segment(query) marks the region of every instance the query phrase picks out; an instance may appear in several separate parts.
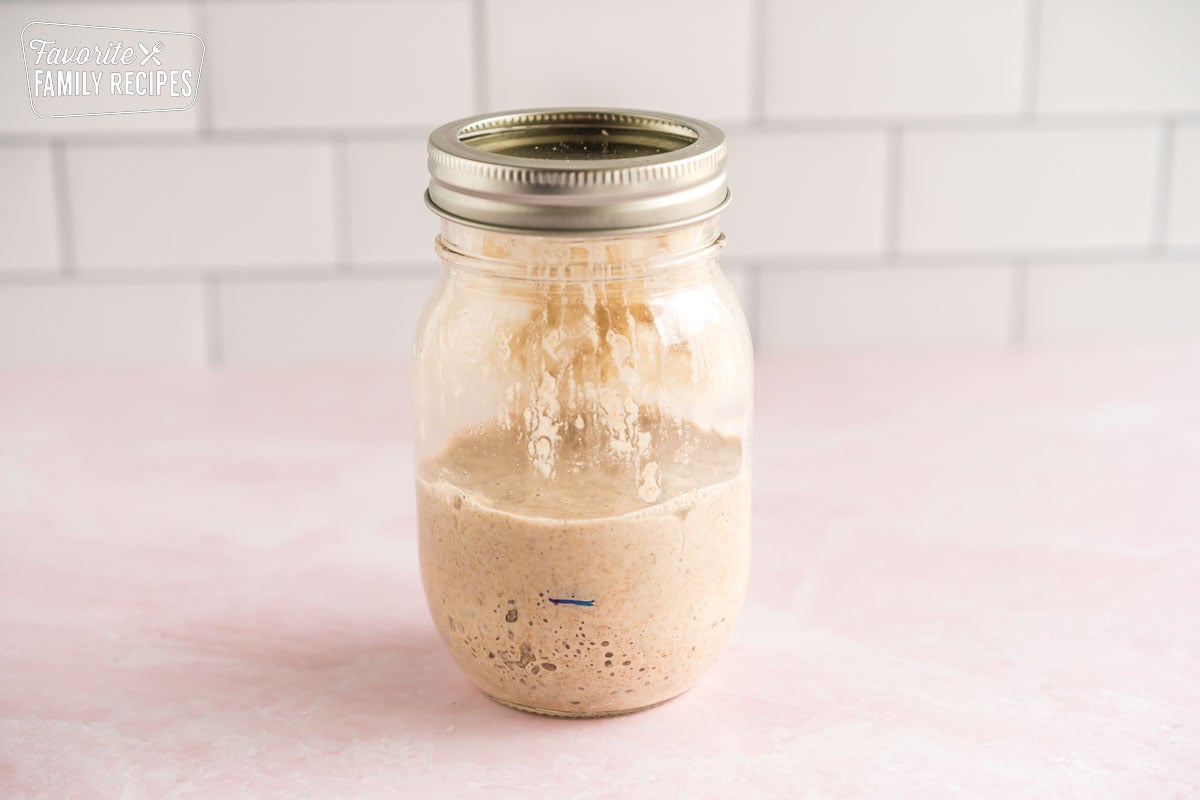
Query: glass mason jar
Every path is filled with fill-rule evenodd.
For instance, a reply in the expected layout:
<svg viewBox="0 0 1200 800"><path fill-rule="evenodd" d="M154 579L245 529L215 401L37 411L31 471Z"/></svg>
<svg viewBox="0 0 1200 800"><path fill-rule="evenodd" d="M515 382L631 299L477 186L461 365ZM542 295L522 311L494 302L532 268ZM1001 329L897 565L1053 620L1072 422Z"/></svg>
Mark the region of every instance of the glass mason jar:
<svg viewBox="0 0 1200 800"><path fill-rule="evenodd" d="M438 630L460 667L491 697L514 708L560 716L608 716L654 706L691 688L719 654L741 606L749 570L752 353L744 316L716 258L723 243L716 214L727 204L724 135L702 121L634 111L566 109L491 115L450 123L431 135L429 206L443 218L436 248L445 268L422 316L413 354L420 563L427 600Z"/></svg>

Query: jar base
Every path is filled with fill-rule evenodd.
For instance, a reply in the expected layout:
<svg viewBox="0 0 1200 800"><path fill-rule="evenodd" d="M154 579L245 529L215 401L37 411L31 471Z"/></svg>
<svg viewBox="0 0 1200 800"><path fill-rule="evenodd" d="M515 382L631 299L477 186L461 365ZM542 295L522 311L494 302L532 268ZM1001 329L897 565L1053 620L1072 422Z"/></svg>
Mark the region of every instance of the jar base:
<svg viewBox="0 0 1200 800"><path fill-rule="evenodd" d="M573 718L580 719L613 717L629 715L655 708L675 699L678 695L647 705L628 709L589 711L569 711L550 709L545 709L499 698L484 692L485 696L499 704L515 710L542 716L561 718Z"/></svg>

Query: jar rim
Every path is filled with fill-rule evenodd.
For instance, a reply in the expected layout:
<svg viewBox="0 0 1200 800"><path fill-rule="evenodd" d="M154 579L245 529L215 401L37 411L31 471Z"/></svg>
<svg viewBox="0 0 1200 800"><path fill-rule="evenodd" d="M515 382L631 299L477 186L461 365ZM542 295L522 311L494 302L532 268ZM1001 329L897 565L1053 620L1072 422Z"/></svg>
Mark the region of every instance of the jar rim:
<svg viewBox="0 0 1200 800"><path fill-rule="evenodd" d="M435 251L442 263L460 270L487 275L493 278L507 278L525 282L564 284L592 284L598 282L649 279L683 267L714 264L718 253L725 248L726 240L723 233L715 232L715 237L699 239L680 249L668 249L637 256L625 261L613 261L606 265L609 271L605 274L598 274L593 264L574 263L568 259L554 258L544 262L529 258L489 255L463 247L443 233L435 238ZM615 237L612 241L622 241L625 237Z"/></svg>

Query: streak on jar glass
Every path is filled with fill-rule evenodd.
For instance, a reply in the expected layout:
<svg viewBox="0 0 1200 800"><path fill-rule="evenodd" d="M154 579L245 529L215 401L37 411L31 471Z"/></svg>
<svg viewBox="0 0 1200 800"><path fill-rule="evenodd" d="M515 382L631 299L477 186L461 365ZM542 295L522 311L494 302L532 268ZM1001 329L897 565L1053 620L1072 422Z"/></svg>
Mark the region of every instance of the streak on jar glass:
<svg viewBox="0 0 1200 800"><path fill-rule="evenodd" d="M445 268L423 314L414 348L414 389L420 557L425 592L435 623L456 661L486 694L511 707L552 715L597 716L625 713L659 704L691 688L719 654L740 609L749 569L752 354L745 319L716 258L723 242L717 215L727 203L724 134L714 126L691 118L616 109L549 109L482 116L447 124L430 135L428 206L443 218L436 248Z"/></svg>

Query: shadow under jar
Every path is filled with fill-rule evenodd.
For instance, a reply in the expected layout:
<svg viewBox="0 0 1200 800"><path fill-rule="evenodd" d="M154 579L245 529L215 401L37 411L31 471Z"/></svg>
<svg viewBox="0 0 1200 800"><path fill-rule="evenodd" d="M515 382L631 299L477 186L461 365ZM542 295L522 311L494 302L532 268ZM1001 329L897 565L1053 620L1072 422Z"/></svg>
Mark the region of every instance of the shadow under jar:
<svg viewBox="0 0 1200 800"><path fill-rule="evenodd" d="M630 712L659 704L691 688L717 657L740 610L749 570L752 353L744 316L716 258L723 242L716 216L727 203L724 135L698 119L610 109L554 109L475 117L441 127L430 138L429 206L443 218L436 248L446 268L424 311L413 350L420 561L424 587L434 622L459 665L488 696L517 709L562 716L603 716Z"/></svg>

